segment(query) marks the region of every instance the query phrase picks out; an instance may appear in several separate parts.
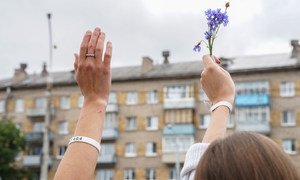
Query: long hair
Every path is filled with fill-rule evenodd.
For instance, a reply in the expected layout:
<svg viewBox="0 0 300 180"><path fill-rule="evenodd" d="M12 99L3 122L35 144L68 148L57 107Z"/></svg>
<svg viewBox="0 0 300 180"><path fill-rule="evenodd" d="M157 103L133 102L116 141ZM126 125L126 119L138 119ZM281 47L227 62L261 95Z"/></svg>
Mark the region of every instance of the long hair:
<svg viewBox="0 0 300 180"><path fill-rule="evenodd" d="M262 135L246 132L237 132L230 135L223 139L220 139L212 142L202 157L197 167L195 175L195 180L272 180L299 180L300 178L298 173L289 156L274 142L270 139Z"/></svg>

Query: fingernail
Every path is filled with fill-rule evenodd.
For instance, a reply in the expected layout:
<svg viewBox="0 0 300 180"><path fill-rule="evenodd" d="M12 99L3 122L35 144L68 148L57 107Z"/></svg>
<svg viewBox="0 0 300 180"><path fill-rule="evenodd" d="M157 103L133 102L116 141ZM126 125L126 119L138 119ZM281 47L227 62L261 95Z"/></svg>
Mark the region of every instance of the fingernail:
<svg viewBox="0 0 300 180"><path fill-rule="evenodd" d="M100 29L101 28L97 27L96 26L95 31L100 31Z"/></svg>
<svg viewBox="0 0 300 180"><path fill-rule="evenodd" d="M91 35L93 33L89 30L87 31L86 32L87 35Z"/></svg>

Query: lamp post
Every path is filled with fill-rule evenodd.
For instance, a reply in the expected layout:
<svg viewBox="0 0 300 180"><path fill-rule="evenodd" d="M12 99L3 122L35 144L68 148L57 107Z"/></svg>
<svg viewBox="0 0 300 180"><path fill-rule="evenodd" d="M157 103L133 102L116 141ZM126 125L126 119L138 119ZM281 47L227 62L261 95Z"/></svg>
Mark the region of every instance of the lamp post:
<svg viewBox="0 0 300 180"><path fill-rule="evenodd" d="M49 13L47 14L49 33L49 72L47 76L47 80L46 99L45 116L44 123L43 142L42 158L41 173L40 179L43 180L47 180L48 178L48 167L50 159L49 158L49 125L51 117L51 106L52 86L52 78L51 73L52 67L53 51L52 34L51 17L52 15L53 14Z"/></svg>

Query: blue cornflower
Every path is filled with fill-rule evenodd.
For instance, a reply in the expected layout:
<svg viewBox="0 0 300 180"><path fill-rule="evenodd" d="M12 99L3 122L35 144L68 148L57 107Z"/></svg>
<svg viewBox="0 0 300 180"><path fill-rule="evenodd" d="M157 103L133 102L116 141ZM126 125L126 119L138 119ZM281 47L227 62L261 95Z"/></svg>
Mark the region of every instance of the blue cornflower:
<svg viewBox="0 0 300 180"><path fill-rule="evenodd" d="M196 52L200 52L201 50L201 45L200 47L201 43L198 43L198 44L194 46L193 50Z"/></svg>
<svg viewBox="0 0 300 180"><path fill-rule="evenodd" d="M201 42L205 43L208 48L210 52L210 55L212 55L213 45L216 38L216 36L221 25L223 25L225 28L229 22L227 12L227 8L230 6L228 2L225 5L225 12L222 12L221 9L217 9L215 10L209 9L205 11L205 15L207 20L208 29L204 34L207 41L201 41L192 49L197 52L199 52L201 49L202 48L200 46Z"/></svg>
<svg viewBox="0 0 300 180"><path fill-rule="evenodd" d="M207 31L203 34L205 34L205 39L209 40L212 36L212 31Z"/></svg>

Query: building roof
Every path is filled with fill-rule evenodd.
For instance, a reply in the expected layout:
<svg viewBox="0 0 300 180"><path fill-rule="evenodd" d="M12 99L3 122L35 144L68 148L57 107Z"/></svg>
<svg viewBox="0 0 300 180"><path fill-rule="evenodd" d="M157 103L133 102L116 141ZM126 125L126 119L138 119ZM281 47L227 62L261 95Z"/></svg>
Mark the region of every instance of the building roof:
<svg viewBox="0 0 300 180"><path fill-rule="evenodd" d="M141 66L136 66L122 67L112 68L112 81L118 81L141 80L150 79L173 78L196 76L199 76L203 68L203 64L200 60L198 61L186 62L154 65L152 69L144 73L143 74ZM239 72L260 71L264 71L278 69L294 68L299 67L299 60L295 58L290 58L290 54L274 54L270 55L250 56L237 57L235 58L229 58L230 62L227 69L232 73ZM12 78L0 80L0 89L3 89L7 87L18 88L36 87L45 86L46 82L46 77L44 77L39 74L31 74L25 79L16 83L13 83ZM73 71L65 71L63 72L56 72L52 73L53 81L54 85L59 85L63 84L66 85L70 84L71 85L76 83Z"/></svg>
<svg viewBox="0 0 300 180"><path fill-rule="evenodd" d="M244 71L255 70L266 69L283 68L290 67L294 67L298 65L300 60L298 60L295 58L291 58L291 54L285 53L287 54L277 54L265 55L247 56L237 57L233 59L233 61L228 68L228 70L233 72L238 71Z"/></svg>

